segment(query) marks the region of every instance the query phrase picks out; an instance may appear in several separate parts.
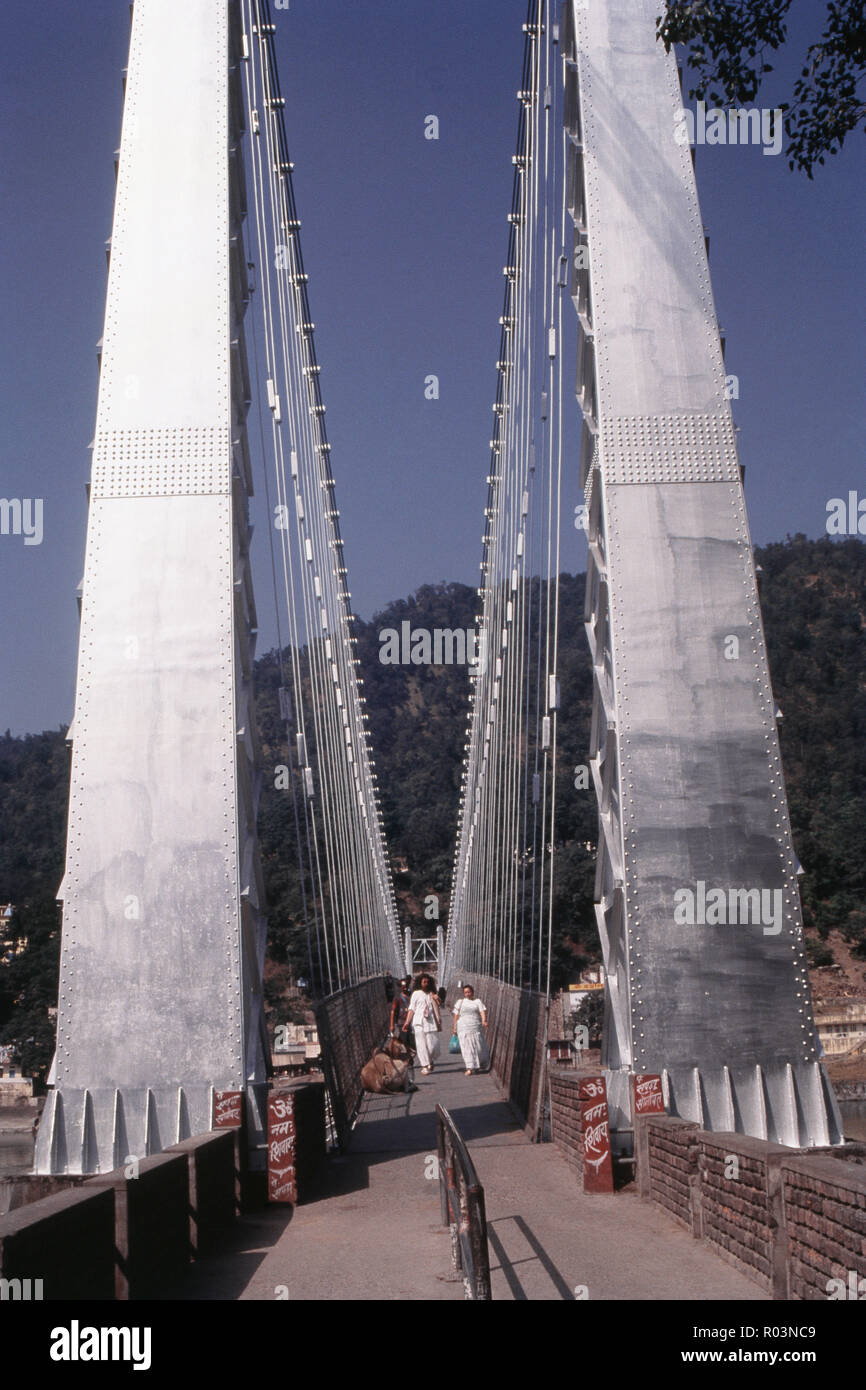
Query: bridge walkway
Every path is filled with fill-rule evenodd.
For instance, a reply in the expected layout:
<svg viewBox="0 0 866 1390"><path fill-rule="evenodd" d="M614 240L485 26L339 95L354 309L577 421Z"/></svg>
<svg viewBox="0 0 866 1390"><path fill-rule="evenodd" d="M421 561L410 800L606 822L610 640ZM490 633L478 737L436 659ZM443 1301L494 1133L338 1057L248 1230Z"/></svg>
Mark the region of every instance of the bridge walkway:
<svg viewBox="0 0 866 1390"><path fill-rule="evenodd" d="M531 1145L489 1075L465 1077L460 1058L445 1057L428 1078L416 1071L417 1091L410 1095L367 1096L347 1154L330 1159L317 1196L295 1209L273 1207L244 1217L225 1252L200 1260L167 1299L462 1301L462 1283L450 1281L450 1238L441 1226L439 1190L435 1174L435 1104L446 1105L469 1146L486 1197L493 1295L496 1300L574 1300L577 1287L585 1286L589 1300L765 1300L763 1292L628 1187L612 1197L583 1195L576 1177L552 1144Z"/></svg>

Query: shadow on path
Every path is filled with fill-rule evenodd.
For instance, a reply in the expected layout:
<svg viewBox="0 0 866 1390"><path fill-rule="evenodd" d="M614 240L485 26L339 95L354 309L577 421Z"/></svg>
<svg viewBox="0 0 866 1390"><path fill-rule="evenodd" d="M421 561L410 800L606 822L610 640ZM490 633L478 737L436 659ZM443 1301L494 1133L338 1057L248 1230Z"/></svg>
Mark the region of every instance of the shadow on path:
<svg viewBox="0 0 866 1390"><path fill-rule="evenodd" d="M485 1194L493 1298L501 1301L642 1300L766 1300L766 1294L672 1222L667 1213L640 1200L632 1187L608 1198L587 1195L554 1145L530 1143L490 1075L466 1077L460 1061L446 1058L426 1078L417 1073L414 1093L365 1097L346 1152L328 1159L317 1190L296 1209L271 1208L244 1216L220 1255L203 1259L165 1298L339 1301L463 1301L462 1283L451 1281L450 1237L441 1220L436 1154L435 1104L446 1107L467 1143ZM412 1260L394 1258L404 1248L407 1231L412 1233Z"/></svg>
<svg viewBox="0 0 866 1390"><path fill-rule="evenodd" d="M280 1205L249 1212L239 1219L227 1234L219 1252L200 1257L177 1281L165 1285L158 1295L150 1295L159 1301L220 1300L237 1300L252 1281L271 1250L282 1240L295 1215L292 1206Z"/></svg>
<svg viewBox="0 0 866 1390"><path fill-rule="evenodd" d="M491 1257L495 1256L498 1261L498 1266L491 1260L491 1275L498 1269L502 1271L514 1301L527 1301L529 1297L522 1284L516 1266L531 1263L542 1267L562 1300L574 1301L574 1292L522 1217L515 1215L488 1220L488 1239ZM519 1237L529 1246L532 1253L511 1259L507 1255L498 1231L494 1228L512 1222Z"/></svg>

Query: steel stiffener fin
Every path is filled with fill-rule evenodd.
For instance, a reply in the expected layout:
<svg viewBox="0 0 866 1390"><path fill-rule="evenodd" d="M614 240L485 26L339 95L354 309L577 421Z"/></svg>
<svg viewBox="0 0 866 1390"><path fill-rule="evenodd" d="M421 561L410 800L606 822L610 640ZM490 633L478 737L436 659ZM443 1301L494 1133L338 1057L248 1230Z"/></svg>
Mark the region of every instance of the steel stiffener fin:
<svg viewBox="0 0 866 1390"><path fill-rule="evenodd" d="M842 1140L838 1110L821 1066L806 964L797 878L751 545L691 154L676 138L682 102L674 57L655 38L656 0L567 0L562 39L567 78L568 203L574 225L573 298L579 321L577 393L584 419L582 470L590 521L586 619L595 672L592 763L600 810L597 914L609 978L605 1043L614 1127L628 1127L627 1073L661 1071L672 1110L711 1129L739 1131L793 1145L816 1146Z"/></svg>
<svg viewBox="0 0 866 1390"><path fill-rule="evenodd" d="M256 871L244 875L255 833L255 787L250 671L256 621L249 581L243 317L247 294L242 229L241 103L237 98L238 7L220 0L135 0L109 271L83 588L63 914L57 1046L49 1100L37 1143L37 1172L101 1172L211 1127L211 1089L248 1089L253 1134L260 1120L255 1087L266 1079L260 990L265 928Z"/></svg>

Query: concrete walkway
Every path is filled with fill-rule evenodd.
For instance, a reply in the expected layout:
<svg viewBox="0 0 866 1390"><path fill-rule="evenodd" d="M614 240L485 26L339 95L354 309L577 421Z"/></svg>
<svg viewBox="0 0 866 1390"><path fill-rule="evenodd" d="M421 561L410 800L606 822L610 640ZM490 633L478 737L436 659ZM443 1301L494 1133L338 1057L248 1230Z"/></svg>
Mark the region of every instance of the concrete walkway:
<svg viewBox="0 0 866 1390"><path fill-rule="evenodd" d="M293 1211L276 1207L248 1216L239 1224L227 1253L201 1260L180 1285L164 1296L183 1299L463 1301L462 1283L450 1282L450 1238L441 1228L439 1191L435 1173L435 1104L445 1104L466 1141L485 1191L494 1300L679 1300L767 1300L764 1292L694 1239L654 1204L644 1203L630 1187L612 1197L587 1197L554 1145L530 1145L490 1076L465 1077L460 1058L447 1057L428 1078L416 1071L417 1091L410 1096L367 1096L347 1155L329 1160L319 1195Z"/></svg>

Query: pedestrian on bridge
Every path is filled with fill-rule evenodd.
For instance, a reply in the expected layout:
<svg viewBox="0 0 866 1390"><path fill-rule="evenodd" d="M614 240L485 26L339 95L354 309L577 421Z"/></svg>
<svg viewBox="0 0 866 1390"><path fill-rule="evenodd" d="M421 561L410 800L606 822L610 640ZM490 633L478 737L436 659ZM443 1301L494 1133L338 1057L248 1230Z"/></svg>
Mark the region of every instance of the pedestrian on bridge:
<svg viewBox="0 0 866 1390"><path fill-rule="evenodd" d="M457 1034L461 1050L466 1066L466 1075L471 1075L473 1071L479 1071L489 1065L489 1052L486 1039L486 1032L488 1021L486 1008L481 1000L475 998L473 985L467 984L463 986L463 998L458 1001L454 1008L454 1030Z"/></svg>
<svg viewBox="0 0 866 1390"><path fill-rule="evenodd" d="M441 1030L441 1016L438 999L433 991L433 981L429 975L422 975L419 987L411 996L406 1023L407 1028L413 1027L418 1060L422 1067L422 1074L428 1074L433 1071L435 1059L439 1052L439 1039L438 1035Z"/></svg>
<svg viewBox="0 0 866 1390"><path fill-rule="evenodd" d="M390 1030L391 1036L404 1043L411 1051L415 1051L414 1039L406 1023L410 1004L411 982L407 976L399 981L399 987L391 1007L390 1020Z"/></svg>

